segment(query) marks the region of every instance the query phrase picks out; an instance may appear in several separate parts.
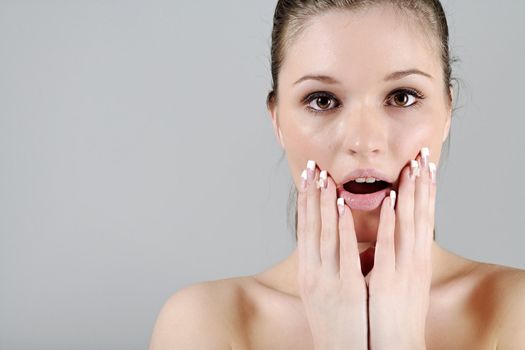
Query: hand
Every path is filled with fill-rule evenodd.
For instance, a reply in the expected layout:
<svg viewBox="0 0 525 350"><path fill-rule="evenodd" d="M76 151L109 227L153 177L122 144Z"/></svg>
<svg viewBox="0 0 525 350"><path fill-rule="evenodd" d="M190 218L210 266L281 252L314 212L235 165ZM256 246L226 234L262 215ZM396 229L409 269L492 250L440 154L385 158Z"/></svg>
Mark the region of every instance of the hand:
<svg viewBox="0 0 525 350"><path fill-rule="evenodd" d="M326 188L319 189L316 184L320 174L314 162L309 162L311 168L307 172L306 189L301 188L298 193L298 258L299 262L298 275L298 283L300 296L303 303L316 350L356 349L366 350L368 346L367 289L361 270L357 241L350 208L343 203L344 212L339 216L336 206L336 183L326 175Z"/></svg>
<svg viewBox="0 0 525 350"><path fill-rule="evenodd" d="M387 197L382 204L376 245L374 266L369 276L368 290L369 296L370 343L372 350L418 350L425 349L425 325L429 306L432 265L431 253L433 238L436 187L435 182L435 165L428 160L428 149L421 151L418 161L407 167L401 172L397 205L395 211L390 203L392 199ZM420 175L415 177L419 169Z"/></svg>

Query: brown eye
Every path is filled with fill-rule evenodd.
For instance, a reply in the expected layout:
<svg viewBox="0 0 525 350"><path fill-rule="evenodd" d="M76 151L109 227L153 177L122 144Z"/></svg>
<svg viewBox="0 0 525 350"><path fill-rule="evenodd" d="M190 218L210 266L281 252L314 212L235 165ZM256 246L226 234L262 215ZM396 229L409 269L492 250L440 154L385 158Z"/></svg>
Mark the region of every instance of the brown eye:
<svg viewBox="0 0 525 350"><path fill-rule="evenodd" d="M306 98L306 102L308 103L308 109L314 112L327 112L337 107L337 103L335 98L330 95L326 93L315 93Z"/></svg>
<svg viewBox="0 0 525 350"><path fill-rule="evenodd" d="M394 96L394 101L395 99L396 104L404 107L407 105L410 100L410 96L411 97L415 100L415 98L405 93L401 93Z"/></svg>
<svg viewBox="0 0 525 350"><path fill-rule="evenodd" d="M315 101L317 101L317 105L322 109L326 109L330 107L330 105L331 99L326 97L320 97Z"/></svg>
<svg viewBox="0 0 525 350"><path fill-rule="evenodd" d="M417 99L419 98L423 98L423 96L414 91L408 90L401 90L396 93L392 95L391 99L393 99L393 102L395 106L404 108L412 106L418 103Z"/></svg>

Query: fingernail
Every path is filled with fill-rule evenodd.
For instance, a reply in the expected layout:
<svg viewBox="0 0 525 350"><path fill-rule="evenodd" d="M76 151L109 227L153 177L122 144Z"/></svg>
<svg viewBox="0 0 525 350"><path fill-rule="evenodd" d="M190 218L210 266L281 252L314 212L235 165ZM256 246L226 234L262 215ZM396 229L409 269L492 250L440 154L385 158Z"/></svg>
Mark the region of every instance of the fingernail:
<svg viewBox="0 0 525 350"><path fill-rule="evenodd" d="M337 200L337 204L339 215L343 215L345 210L345 207L344 198L340 197Z"/></svg>
<svg viewBox="0 0 525 350"><path fill-rule="evenodd" d="M391 207L393 210L395 205L396 199L396 192L392 190L390 192Z"/></svg>
<svg viewBox="0 0 525 350"><path fill-rule="evenodd" d="M436 168L437 170L435 163L431 162L430 161L429 166L431 177L432 183L435 184L436 182Z"/></svg>
<svg viewBox="0 0 525 350"><path fill-rule="evenodd" d="M411 180L415 180L416 177L420 175L419 166L418 162L415 160L411 160L410 165L411 168L410 177Z"/></svg>
<svg viewBox="0 0 525 350"><path fill-rule="evenodd" d="M307 180L310 181L314 179L315 173L316 164L315 161L311 160L308 160L307 165Z"/></svg>
<svg viewBox="0 0 525 350"><path fill-rule="evenodd" d="M422 168L427 169L428 165L428 161L430 153L429 150L429 148L425 147L421 149L422 167Z"/></svg>
<svg viewBox="0 0 525 350"><path fill-rule="evenodd" d="M323 170L322 172L321 170L319 182L319 187L323 190L325 190L327 187L327 171Z"/></svg>
<svg viewBox="0 0 525 350"><path fill-rule="evenodd" d="M301 189L302 191L306 190L307 184L307 173L306 169L302 171L301 176Z"/></svg>

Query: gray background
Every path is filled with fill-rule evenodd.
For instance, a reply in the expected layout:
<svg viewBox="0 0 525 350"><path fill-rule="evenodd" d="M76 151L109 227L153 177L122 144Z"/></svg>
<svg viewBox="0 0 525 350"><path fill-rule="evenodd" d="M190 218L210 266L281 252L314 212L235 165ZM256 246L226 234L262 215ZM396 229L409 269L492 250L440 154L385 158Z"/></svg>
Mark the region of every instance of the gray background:
<svg viewBox="0 0 525 350"><path fill-rule="evenodd" d="M287 222L286 208L291 181L287 165L273 134L264 102L270 86L269 56L271 24L275 1L245 0L206 1L0 1L0 349L145 349L155 320L164 301L179 288L198 281L254 274L285 258L296 244ZM453 68L462 83L453 125L450 155L440 174L437 228L438 241L448 249L472 259L525 268L523 199L525 195L523 85L525 80L524 1L510 1L451 0L443 2L449 18L453 54L462 60Z"/></svg>

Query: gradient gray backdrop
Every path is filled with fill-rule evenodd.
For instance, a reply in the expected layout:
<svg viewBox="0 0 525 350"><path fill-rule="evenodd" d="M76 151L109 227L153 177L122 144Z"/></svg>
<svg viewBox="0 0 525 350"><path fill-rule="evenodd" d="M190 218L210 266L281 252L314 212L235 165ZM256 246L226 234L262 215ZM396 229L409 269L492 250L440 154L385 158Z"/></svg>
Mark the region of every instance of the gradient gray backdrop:
<svg viewBox="0 0 525 350"><path fill-rule="evenodd" d="M296 243L287 224L286 209L291 180L286 160L279 162L282 152L273 134L264 101L270 86L269 54L271 25L275 0L173 1L47 1L0 0L0 349L146 349L156 316L165 300L178 289L195 282L257 273L288 256ZM523 112L525 70L524 1L444 0L451 32L452 54L462 60L454 66L454 75L462 80L458 106L453 123L450 155L440 172L437 229L438 240L444 247L472 259L525 268L524 241L525 116Z"/></svg>

